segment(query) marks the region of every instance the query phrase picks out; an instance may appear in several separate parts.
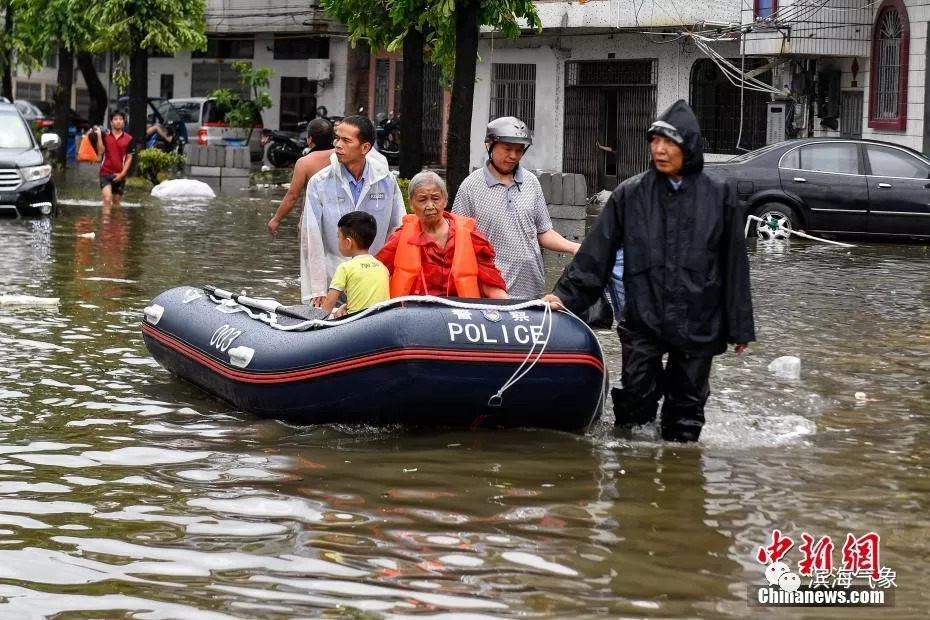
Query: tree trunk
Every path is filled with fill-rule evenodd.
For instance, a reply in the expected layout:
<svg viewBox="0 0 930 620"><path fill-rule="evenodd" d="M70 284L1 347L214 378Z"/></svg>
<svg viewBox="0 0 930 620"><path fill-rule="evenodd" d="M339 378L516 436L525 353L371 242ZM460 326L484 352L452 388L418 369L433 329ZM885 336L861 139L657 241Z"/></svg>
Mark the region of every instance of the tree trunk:
<svg viewBox="0 0 930 620"><path fill-rule="evenodd" d="M456 52L450 111L447 151L447 182L450 198L448 203L453 204L456 190L469 173L470 147L470 139L479 33L479 0L457 0L455 10Z"/></svg>
<svg viewBox="0 0 930 620"><path fill-rule="evenodd" d="M133 137L137 151L141 151L145 147L146 135L146 121L148 110L147 100L148 80L148 52L144 49L137 49L131 54L130 61L129 112L130 125L128 131Z"/></svg>
<svg viewBox="0 0 930 620"><path fill-rule="evenodd" d="M0 60L2 64L2 83L0 95L12 101L13 100L12 77L12 61L13 57L12 52L5 49ZM5 16L4 39L9 43L13 36L13 11L12 0L7 0L4 2L5 12Z"/></svg>
<svg viewBox="0 0 930 620"><path fill-rule="evenodd" d="M108 101L108 94L106 88L101 81L95 68L93 57L89 52L79 52L76 56L78 65L82 73L83 78L88 90L91 103L88 115L88 120L91 125L100 125L104 122Z"/></svg>
<svg viewBox="0 0 930 620"><path fill-rule="evenodd" d="M61 146L55 153L55 157L62 166L66 165L67 158L70 108L73 80L74 54L62 43L58 43L58 76L53 98L54 104L54 129L60 140Z"/></svg>
<svg viewBox="0 0 930 620"><path fill-rule="evenodd" d="M403 43L403 82L402 86L403 110L396 111L400 114L400 128L401 144L399 177L409 179L422 169L423 152L422 144L423 106L422 96L423 92L423 58L424 34L412 26L408 30Z"/></svg>

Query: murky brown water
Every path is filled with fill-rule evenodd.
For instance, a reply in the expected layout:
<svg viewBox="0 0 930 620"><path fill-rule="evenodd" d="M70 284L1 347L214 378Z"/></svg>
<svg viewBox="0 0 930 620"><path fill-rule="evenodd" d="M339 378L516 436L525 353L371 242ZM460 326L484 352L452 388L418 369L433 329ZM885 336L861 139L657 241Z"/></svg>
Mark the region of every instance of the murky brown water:
<svg viewBox="0 0 930 620"><path fill-rule="evenodd" d="M747 585L764 583L755 555L776 527L797 541L788 558L796 566L801 532L833 537L837 567L846 532L881 534L881 564L897 572L894 610L859 610L863 616L923 617L930 606L923 580L930 569L930 516L930 251L924 246L868 245L845 249L802 243L750 248L760 340L745 357L724 356L716 363L707 426L699 446L661 444L646 430L631 439L616 438L606 422L590 437L542 431L433 433L333 427L293 428L241 414L176 380L151 361L139 335L141 310L156 293L179 284L216 284L293 301L298 297L295 216L273 243L264 229L275 195L245 193L233 199L164 205L130 193L128 204L104 217L94 200L69 200L62 217L49 224L0 220L0 292L61 297L59 307L0 307L0 618L108 618L473 617L756 617L762 610L746 605ZM781 354L802 358L801 380L777 380L766 369ZM602 332L614 377L620 372L616 335ZM849 610L807 609L793 615L848 617Z"/></svg>

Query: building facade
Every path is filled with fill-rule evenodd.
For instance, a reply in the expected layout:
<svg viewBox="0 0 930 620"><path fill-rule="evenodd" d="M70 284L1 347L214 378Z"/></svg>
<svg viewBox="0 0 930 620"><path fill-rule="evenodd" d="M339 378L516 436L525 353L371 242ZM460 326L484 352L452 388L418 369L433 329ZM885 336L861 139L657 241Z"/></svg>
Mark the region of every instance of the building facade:
<svg viewBox="0 0 930 620"><path fill-rule="evenodd" d="M294 0L207 0L205 6L208 42L206 51L183 51L173 56L153 55L148 61L148 94L153 97L180 98L206 96L216 88L236 88L238 75L231 67L236 59L273 69L269 91L274 106L262 113L265 127L295 129L298 121L312 119L318 106L325 106L329 114L343 115L347 95L348 48L344 28L307 3ZM14 76L14 98L50 100L57 80L56 58L39 71ZM72 105L80 115L86 116L89 103L81 72L76 70ZM97 70L102 83L109 86L110 100L116 99L116 89L112 82L112 60L107 53L97 57Z"/></svg>

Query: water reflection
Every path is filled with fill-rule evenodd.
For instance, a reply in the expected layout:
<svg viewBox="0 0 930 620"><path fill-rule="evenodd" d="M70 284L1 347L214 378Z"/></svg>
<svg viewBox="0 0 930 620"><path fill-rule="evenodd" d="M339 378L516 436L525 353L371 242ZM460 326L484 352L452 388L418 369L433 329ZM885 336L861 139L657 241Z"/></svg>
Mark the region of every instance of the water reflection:
<svg viewBox="0 0 930 620"><path fill-rule="evenodd" d="M875 530L882 534L884 564L898 570L897 613L910 618L929 606L920 581L930 567L926 546L930 394L930 255L923 246L871 246L843 249L791 242L750 248L760 339L745 357L723 356L715 365L705 430L699 446L665 446L648 427L627 438L615 437L607 418L588 436L536 431L453 433L345 427L295 428L243 415L168 375L148 357L138 333L141 308L158 292L181 283L210 283L295 301L299 293L294 223L286 223L277 241L268 240L264 227L274 196L259 193L205 204L162 204L130 198L134 206L102 214L95 200L71 201L54 224L1 220L0 291L62 298L58 307L0 308L0 616L6 617L83 616L172 618L336 616L354 617L663 616L747 616L746 587L762 578L754 553L774 529L834 536ZM777 380L765 368L781 354L802 358L801 379ZM619 376L619 347L614 333L600 332L612 377ZM546 257L551 274L560 271L561 258Z"/></svg>

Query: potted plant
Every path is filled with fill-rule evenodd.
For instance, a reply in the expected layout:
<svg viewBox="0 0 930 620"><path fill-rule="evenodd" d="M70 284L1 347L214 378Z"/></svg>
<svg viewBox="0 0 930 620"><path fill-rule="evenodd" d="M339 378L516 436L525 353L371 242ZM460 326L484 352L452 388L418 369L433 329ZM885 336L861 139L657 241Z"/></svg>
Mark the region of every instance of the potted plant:
<svg viewBox="0 0 930 620"><path fill-rule="evenodd" d="M266 67L252 67L249 63L242 61L235 61L232 66L239 74L239 82L247 96L241 92L224 88L214 90L211 94L220 110L224 112L224 121L229 126L240 130L234 134L227 136L224 140L228 146L243 146L248 144L255 126L254 118L263 110L271 107L272 103L270 96L266 90L270 83L271 69Z"/></svg>

